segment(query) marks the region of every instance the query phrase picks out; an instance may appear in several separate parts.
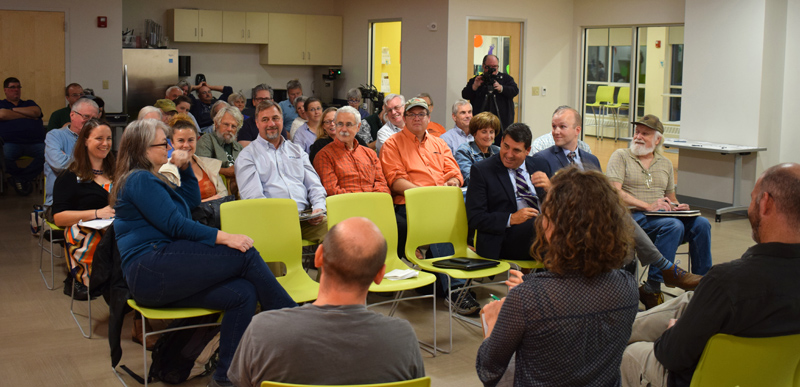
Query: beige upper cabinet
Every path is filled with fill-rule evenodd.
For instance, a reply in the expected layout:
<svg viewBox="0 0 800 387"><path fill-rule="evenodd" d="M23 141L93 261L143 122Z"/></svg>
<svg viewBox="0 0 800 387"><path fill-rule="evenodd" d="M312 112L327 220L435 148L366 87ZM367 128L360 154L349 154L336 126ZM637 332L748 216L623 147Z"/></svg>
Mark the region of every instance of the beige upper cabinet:
<svg viewBox="0 0 800 387"><path fill-rule="evenodd" d="M306 15L306 37L307 65L341 65L342 61L342 18L338 16Z"/></svg>
<svg viewBox="0 0 800 387"><path fill-rule="evenodd" d="M256 44L269 44L269 13L259 12L247 12L246 17L246 42Z"/></svg>
<svg viewBox="0 0 800 387"><path fill-rule="evenodd" d="M268 44L269 30L268 31L269 13L255 12L237 12L223 11L223 30L222 41L225 43L240 43L263 44Z"/></svg>
<svg viewBox="0 0 800 387"><path fill-rule="evenodd" d="M173 41L178 42L222 42L222 25L223 27L222 11L202 10L173 9L168 17L167 24L168 33L171 32Z"/></svg>
<svg viewBox="0 0 800 387"><path fill-rule="evenodd" d="M341 65L342 57L342 17L336 16L302 15L269 13L269 33L271 37L268 47L261 50L262 54L261 63L273 65Z"/></svg>
<svg viewBox="0 0 800 387"><path fill-rule="evenodd" d="M235 12L223 11L223 30L222 41L225 43L245 43L246 27L246 12Z"/></svg>

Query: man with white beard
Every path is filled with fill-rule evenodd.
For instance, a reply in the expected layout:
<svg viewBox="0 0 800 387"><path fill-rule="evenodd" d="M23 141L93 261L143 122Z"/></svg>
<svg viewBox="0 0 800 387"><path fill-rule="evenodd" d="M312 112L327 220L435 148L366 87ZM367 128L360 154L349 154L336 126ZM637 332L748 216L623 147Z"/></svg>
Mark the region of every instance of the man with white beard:
<svg viewBox="0 0 800 387"><path fill-rule="evenodd" d="M619 149L611 155L607 169L607 177L619 191L624 202L633 208L632 217L649 236L663 256L674 263L675 252L681 243L688 242L693 273L703 275L711 268L710 222L702 216L692 217L646 216L645 211L660 211L689 210L689 205L677 203L674 186L673 163L662 155L662 149L664 128L658 117L648 114L638 121L631 123L635 125L634 137L628 149ZM647 282L639 288L640 298L648 309L664 302L659 284L663 281L659 270L651 265Z"/></svg>

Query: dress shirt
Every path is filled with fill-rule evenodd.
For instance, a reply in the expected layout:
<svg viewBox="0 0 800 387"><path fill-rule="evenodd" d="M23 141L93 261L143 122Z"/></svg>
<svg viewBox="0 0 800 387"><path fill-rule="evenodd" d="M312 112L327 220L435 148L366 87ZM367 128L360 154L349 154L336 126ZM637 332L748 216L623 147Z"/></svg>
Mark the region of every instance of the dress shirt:
<svg viewBox="0 0 800 387"><path fill-rule="evenodd" d="M379 155L383 145L389 137L396 133L401 132L402 128L396 126L389 121L387 121L383 127L381 127L377 134L376 151Z"/></svg>
<svg viewBox="0 0 800 387"><path fill-rule="evenodd" d="M517 205L518 210L529 207L523 199L517 195L516 189L517 185L516 178L516 173L514 169L507 169L510 180L515 193L515 197ZM525 167L525 163L519 167L521 170L520 172L529 188L530 192L535 197L537 197L537 201L540 200L537 196L535 188L531 182L530 175Z"/></svg>
<svg viewBox="0 0 800 387"><path fill-rule="evenodd" d="M283 101L279 102L279 106L281 107L283 115L283 132L288 134L292 124L295 119L298 115L292 103L288 99Z"/></svg>
<svg viewBox="0 0 800 387"><path fill-rule="evenodd" d="M441 136L439 137L445 141L450 148L452 153L455 154L458 149L462 144L467 143L475 140L471 134L465 132L461 129L457 127L454 127Z"/></svg>
<svg viewBox="0 0 800 387"><path fill-rule="evenodd" d="M338 139L334 139L332 143L322 149L315 157L314 165L326 190L328 196L354 192L381 192L390 193L380 163L374 151L366 147L359 145L350 150Z"/></svg>
<svg viewBox="0 0 800 387"><path fill-rule="evenodd" d="M561 148L562 152L563 152L565 157L569 160L569 154L570 152L574 152L574 161L578 166L581 170L584 170L580 155L577 148L573 151L563 148Z"/></svg>
<svg viewBox="0 0 800 387"><path fill-rule="evenodd" d="M241 151L237 160L235 171L241 199L268 198L291 198L297 202L298 211L307 210L309 206L313 209L325 209L325 191L313 167L308 160L308 156L299 146L281 138L281 142L277 148L260 136Z"/></svg>
<svg viewBox="0 0 800 387"><path fill-rule="evenodd" d="M554 139L551 132L549 132L537 138L532 141L531 150L528 155L531 156L541 151L551 147L555 145ZM578 148L585 152L590 154L592 153L590 147L583 140L578 140Z"/></svg>
<svg viewBox="0 0 800 387"><path fill-rule="evenodd" d="M292 142L299 146L308 154L310 150L310 146L316 141L317 135L309 127L307 123L304 123L292 136Z"/></svg>
<svg viewBox="0 0 800 387"><path fill-rule="evenodd" d="M389 188L398 179L405 179L418 186L443 186L450 179L454 177L459 181L459 186L464 183L458 166L447 144L439 138L425 133L421 142L409 129L405 128L398 133L386 140L384 152L380 153L380 160ZM393 200L395 204L405 204L404 194L393 194Z"/></svg>
<svg viewBox="0 0 800 387"><path fill-rule="evenodd" d="M49 207L52 203L53 198L52 193L56 178L58 173L65 169L72 159L73 150L79 135L70 130L70 124L62 128L52 130L47 133L45 140L45 159L44 170L46 181L46 196L44 206Z"/></svg>

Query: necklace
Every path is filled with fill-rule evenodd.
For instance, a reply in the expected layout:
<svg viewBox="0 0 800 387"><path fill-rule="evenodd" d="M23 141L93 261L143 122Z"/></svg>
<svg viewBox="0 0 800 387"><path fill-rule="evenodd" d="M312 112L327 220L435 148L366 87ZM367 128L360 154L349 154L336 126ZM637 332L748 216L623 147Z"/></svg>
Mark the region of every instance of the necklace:
<svg viewBox="0 0 800 387"><path fill-rule="evenodd" d="M105 172L101 169L102 170L92 169L93 174L96 175L103 175L104 173Z"/></svg>

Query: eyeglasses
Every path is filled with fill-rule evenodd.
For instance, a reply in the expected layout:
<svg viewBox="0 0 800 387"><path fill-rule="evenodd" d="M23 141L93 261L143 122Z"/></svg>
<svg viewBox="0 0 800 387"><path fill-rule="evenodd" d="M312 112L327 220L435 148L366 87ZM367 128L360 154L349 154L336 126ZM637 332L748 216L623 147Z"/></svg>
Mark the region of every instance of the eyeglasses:
<svg viewBox="0 0 800 387"><path fill-rule="evenodd" d="M340 128L344 127L351 128L357 125L356 123L350 122L336 122L336 127Z"/></svg>
<svg viewBox="0 0 800 387"><path fill-rule="evenodd" d="M17 85L15 86L10 86L4 88L11 89L21 89L21 86Z"/></svg>
<svg viewBox="0 0 800 387"><path fill-rule="evenodd" d="M324 120L323 123L325 125L330 125L335 124L335 121L333 120Z"/></svg>
<svg viewBox="0 0 800 387"><path fill-rule="evenodd" d="M73 110L72 112L80 116L85 120L87 121L92 119L95 117L91 115L86 115Z"/></svg>
<svg viewBox="0 0 800 387"><path fill-rule="evenodd" d="M409 118L415 118L422 119L427 116L427 113L420 113L416 114L410 113L406 113L405 116Z"/></svg>
<svg viewBox="0 0 800 387"><path fill-rule="evenodd" d="M494 66L484 65L484 69L491 69L496 70L500 67L498 66Z"/></svg>
<svg viewBox="0 0 800 387"><path fill-rule="evenodd" d="M273 99L268 97L266 98L254 98L253 101L262 101L271 100Z"/></svg>
<svg viewBox="0 0 800 387"><path fill-rule="evenodd" d="M322 111L322 108L320 107L314 107L309 109L308 109L305 111L311 112Z"/></svg>
<svg viewBox="0 0 800 387"><path fill-rule="evenodd" d="M168 142L163 142L165 143L155 144L151 144L150 147L165 147L163 148L167 150L170 148L171 144Z"/></svg>
<svg viewBox="0 0 800 387"><path fill-rule="evenodd" d="M348 102L351 103L360 103L360 100L358 99L348 99Z"/></svg>
<svg viewBox="0 0 800 387"><path fill-rule="evenodd" d="M397 112L403 112L404 110L404 105L399 105L397 106L394 107L388 109L390 110L393 110Z"/></svg>

